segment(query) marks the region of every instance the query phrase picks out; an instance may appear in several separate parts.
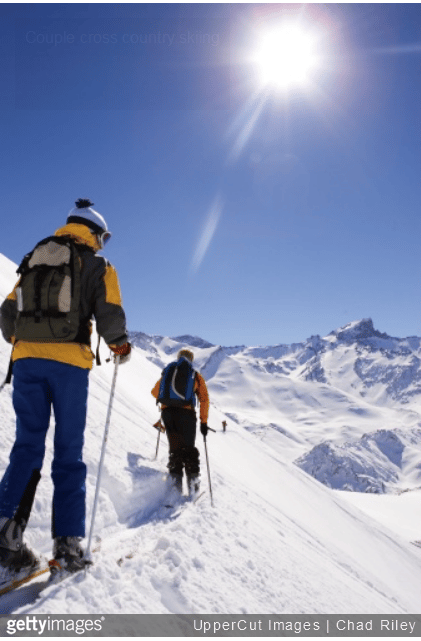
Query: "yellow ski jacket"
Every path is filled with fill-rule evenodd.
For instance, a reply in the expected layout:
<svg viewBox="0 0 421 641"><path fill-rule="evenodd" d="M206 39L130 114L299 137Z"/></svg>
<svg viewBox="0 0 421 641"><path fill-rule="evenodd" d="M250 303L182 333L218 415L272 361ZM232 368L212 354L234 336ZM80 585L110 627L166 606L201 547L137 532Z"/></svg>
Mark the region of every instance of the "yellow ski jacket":
<svg viewBox="0 0 421 641"><path fill-rule="evenodd" d="M55 235L69 237L76 241L81 259L81 295L80 324L85 330L86 342L52 342L48 343L21 341L15 342L14 336L17 313L17 303L16 286L3 303L0 309L0 328L5 340L13 344L12 361L24 358L43 358L69 364L88 369L92 368L94 357L91 347L92 317L96 322L96 330L109 346L121 345L128 341L125 315L122 304L119 282L116 270L106 259L95 254L100 248L95 237L86 225L71 223L55 231Z"/></svg>

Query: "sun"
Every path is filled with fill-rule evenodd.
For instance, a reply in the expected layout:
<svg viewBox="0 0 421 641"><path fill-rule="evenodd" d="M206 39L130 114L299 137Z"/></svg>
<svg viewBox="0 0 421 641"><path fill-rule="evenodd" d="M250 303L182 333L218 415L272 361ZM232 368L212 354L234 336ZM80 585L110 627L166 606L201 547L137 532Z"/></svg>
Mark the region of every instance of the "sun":
<svg viewBox="0 0 421 641"><path fill-rule="evenodd" d="M312 72L316 70L319 65L319 58L316 52L316 36L298 25L292 24L282 26L262 34L259 45L251 60L256 66L260 82L265 86L280 90L287 90L292 87L305 86L309 84Z"/></svg>

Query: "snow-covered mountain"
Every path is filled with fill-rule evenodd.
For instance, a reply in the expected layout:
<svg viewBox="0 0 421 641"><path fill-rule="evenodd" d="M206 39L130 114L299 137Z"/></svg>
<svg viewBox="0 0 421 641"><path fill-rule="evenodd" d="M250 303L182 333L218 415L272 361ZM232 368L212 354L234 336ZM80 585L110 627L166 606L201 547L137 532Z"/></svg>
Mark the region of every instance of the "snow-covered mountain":
<svg viewBox="0 0 421 641"><path fill-rule="evenodd" d="M170 339L133 332L131 336L134 344L142 349L155 355L157 364L163 356L172 355L182 345L198 348L202 372L210 379L215 377L223 360L233 358L239 363L262 373L267 373L279 378L286 376L302 381L310 381L328 385L377 405L391 406L395 400L407 405L412 399L421 400L421 339L417 337L394 338L376 330L371 319L363 319L331 332L327 337L314 336L301 343L268 347L223 347L213 345L197 337L185 336Z"/></svg>
<svg viewBox="0 0 421 641"><path fill-rule="evenodd" d="M300 344L269 347L220 347L190 335L170 338L131 333L134 346L131 362L120 367L94 535L101 537L93 568L39 594L44 583L31 584L10 596L0 598L0 613L249 613L414 613L421 607L421 550L409 542L421 536L416 506L420 499L420 452L419 339L393 339L377 332L366 319L338 330L325 337L313 337ZM210 501L203 443L198 437L206 495L195 505L186 505L179 513L166 517L159 508L164 495L167 446L163 436L156 460L157 433L152 426L159 414L150 391L161 370L182 346L193 347L196 365L207 380L211 398L209 425L218 431L207 436L214 505ZM87 463L88 528L113 369L106 363L92 370L84 457ZM44 468L26 535L28 544L47 556L51 553L50 531L52 424ZM15 431L10 385L0 395L1 437L0 474L4 471ZM15 282L15 265L0 254L0 302ZM11 348L0 338L0 377L5 375ZM362 484L353 484L334 470L348 470L348 463L361 465L354 470ZM335 488L362 489L363 493L332 490L326 484ZM371 469L372 481L361 482ZM333 470L326 467L330 460L337 462ZM222 420L227 422L226 433L221 430ZM365 493L376 488L383 494Z"/></svg>
<svg viewBox="0 0 421 641"><path fill-rule="evenodd" d="M212 345L200 339L187 336L170 339L132 333L133 343L143 350L147 358L161 367L184 344L194 348L198 365L219 408L238 424L280 450L290 459L297 459L297 464L320 481L333 488L369 492L399 491L421 486L421 340L416 337L401 339L391 337L376 330L371 319L364 319L339 329L325 337L313 336L302 343L269 347L224 347Z"/></svg>

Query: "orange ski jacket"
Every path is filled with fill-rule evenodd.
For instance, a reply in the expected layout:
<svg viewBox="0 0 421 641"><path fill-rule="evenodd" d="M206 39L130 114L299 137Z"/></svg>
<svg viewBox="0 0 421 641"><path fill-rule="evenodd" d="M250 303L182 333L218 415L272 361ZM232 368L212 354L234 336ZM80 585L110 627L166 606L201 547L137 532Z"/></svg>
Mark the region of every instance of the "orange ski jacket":
<svg viewBox="0 0 421 641"><path fill-rule="evenodd" d="M200 406L200 423L207 423L208 419L209 407L209 396L206 384L204 379L200 373L196 372L196 376L195 380L194 391L199 400ZM161 378L160 378L155 385L151 392L153 396L157 399L159 393ZM191 404L186 404L184 407L188 409L195 410ZM164 409L166 405L162 405L160 409Z"/></svg>

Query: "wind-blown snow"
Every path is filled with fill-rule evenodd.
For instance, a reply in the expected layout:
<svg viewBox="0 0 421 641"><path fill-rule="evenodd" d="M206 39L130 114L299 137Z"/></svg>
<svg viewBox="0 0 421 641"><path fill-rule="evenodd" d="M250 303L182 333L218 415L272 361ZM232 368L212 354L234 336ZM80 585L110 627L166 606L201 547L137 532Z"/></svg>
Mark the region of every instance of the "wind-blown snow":
<svg viewBox="0 0 421 641"><path fill-rule="evenodd" d="M416 431L390 463L396 467L396 488L413 490L399 495L365 495L331 490L299 468L294 461L328 439L338 447L347 442L357 443L365 435L383 430L415 429L420 419L416 402L417 382L402 386L402 377L396 373L396 383L374 382L373 373L362 379L353 366L357 359L369 358L359 338L344 340L337 332L323 339L317 336L301 344L268 348L225 348L185 336L174 339L135 334L132 360L120 368L104 467L94 541L94 567L40 593L43 579L0 599L1 613L262 613L419 613L421 604L421 551L409 542L420 535L413 511L415 497L419 499L419 444ZM159 413L150 392L163 367L184 344L194 347L197 365L207 377L211 399L209 425L218 431L207 438L214 502L211 507L203 443L200 434L197 443L201 453L203 497L194 505L186 503L179 512L166 514L161 506L164 494L167 453L165 434L160 441L158 460L154 460L158 434L152 426ZM113 365L105 364L92 371L84 455L88 468L88 529L113 369ZM48 451L26 536L27 543L47 557L51 552L50 529L52 426L48 438ZM5 469L15 430L10 385L0 395L1 436L0 473ZM403 358L400 340L367 335L371 357L383 372L398 347L396 358ZM13 264L0 255L0 300L14 285ZM0 375L5 375L11 348L0 339ZM419 339L407 340L409 360L419 348ZM379 347L376 341L387 341L389 348ZM394 387L395 395L387 393L387 385ZM227 432L222 432L222 420L227 421ZM399 513L399 522L393 521L394 512Z"/></svg>

